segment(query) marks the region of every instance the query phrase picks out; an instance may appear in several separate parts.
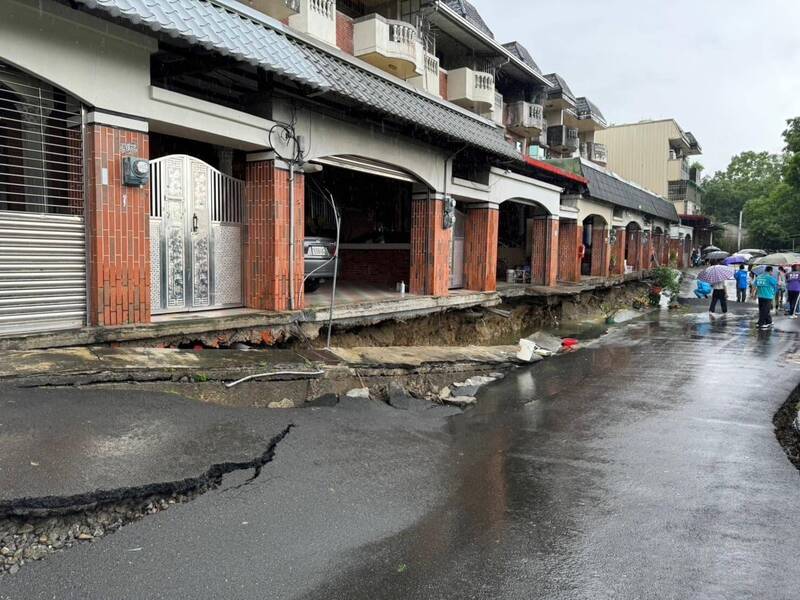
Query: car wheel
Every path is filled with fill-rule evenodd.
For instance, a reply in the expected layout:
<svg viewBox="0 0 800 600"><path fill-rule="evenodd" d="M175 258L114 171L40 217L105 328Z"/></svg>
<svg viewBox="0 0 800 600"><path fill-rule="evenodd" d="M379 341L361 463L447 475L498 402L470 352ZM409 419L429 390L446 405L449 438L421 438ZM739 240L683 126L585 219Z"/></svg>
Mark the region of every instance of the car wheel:
<svg viewBox="0 0 800 600"><path fill-rule="evenodd" d="M308 279L305 283L304 289L306 293L312 293L319 289L320 285L320 280L316 279Z"/></svg>

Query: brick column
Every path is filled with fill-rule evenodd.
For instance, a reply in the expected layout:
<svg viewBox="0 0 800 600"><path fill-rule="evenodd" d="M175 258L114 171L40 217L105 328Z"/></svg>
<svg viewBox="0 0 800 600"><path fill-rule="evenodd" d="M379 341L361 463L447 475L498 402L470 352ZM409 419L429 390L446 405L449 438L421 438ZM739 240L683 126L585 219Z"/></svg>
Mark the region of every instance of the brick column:
<svg viewBox="0 0 800 600"><path fill-rule="evenodd" d="M641 250L640 266L640 270L649 270L651 267L652 243L653 244L652 234L648 232L648 239L646 243L644 240L644 235L642 235L642 239L640 244Z"/></svg>
<svg viewBox="0 0 800 600"><path fill-rule="evenodd" d="M149 159L149 140L146 132L119 128L99 123L92 123L87 127L86 150L88 158L87 173L87 244L89 288L88 304L89 308L88 323L93 326L113 326L148 323L151 317L149 216L150 186L128 187L122 185L122 157L128 155Z"/></svg>
<svg viewBox="0 0 800 600"><path fill-rule="evenodd" d="M676 266L679 268L685 268L683 248L683 242L679 239L669 239L669 255L675 254Z"/></svg>
<svg viewBox="0 0 800 600"><path fill-rule="evenodd" d="M557 217L536 217L533 222L531 263L532 267L532 283L536 285L553 286L557 285L558 269L559 227L560 223Z"/></svg>
<svg viewBox="0 0 800 600"><path fill-rule="evenodd" d="M625 255L628 262L628 266L632 268L633 271L637 271L640 267L641 251L641 230L626 231L626 251Z"/></svg>
<svg viewBox="0 0 800 600"><path fill-rule="evenodd" d="M496 291L499 211L497 206L481 206L474 208L470 207L467 212L464 259L465 263L465 287L470 290L477 291Z"/></svg>
<svg viewBox="0 0 800 600"><path fill-rule="evenodd" d="M450 256L452 244L452 229L445 229L443 225L444 217L444 196L427 191L414 192L412 199L411 248L411 270L409 278L409 293L420 295L447 296L449 291L450 273Z"/></svg>
<svg viewBox="0 0 800 600"><path fill-rule="evenodd" d="M289 310L289 252L290 234L289 170L263 154L249 155L246 170L243 254L243 276L245 305L252 309L279 311ZM295 173L295 309L302 309L304 301L303 286L304 269L303 256L304 222L304 175Z"/></svg>
<svg viewBox="0 0 800 600"><path fill-rule="evenodd" d="M569 282L580 282L580 258L578 254L578 248L582 241L582 226L578 225L577 221L562 219L559 226L558 263L558 280Z"/></svg>
<svg viewBox="0 0 800 600"><path fill-rule="evenodd" d="M615 265L610 266L610 275L624 275L624 264L626 253L626 228L618 227L614 229L616 236L616 241L610 248L610 253L614 258Z"/></svg>
<svg viewBox="0 0 800 600"><path fill-rule="evenodd" d="M607 277L609 274L609 269L610 255L608 237L608 230L603 227L594 227L592 231L592 252L591 275L599 277Z"/></svg>

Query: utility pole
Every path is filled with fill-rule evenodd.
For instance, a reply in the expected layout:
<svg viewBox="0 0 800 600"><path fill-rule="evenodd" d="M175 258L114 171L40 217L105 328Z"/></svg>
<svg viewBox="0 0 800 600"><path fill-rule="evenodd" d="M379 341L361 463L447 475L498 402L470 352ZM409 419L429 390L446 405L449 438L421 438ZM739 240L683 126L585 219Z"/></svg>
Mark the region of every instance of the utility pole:
<svg viewBox="0 0 800 600"><path fill-rule="evenodd" d="M739 214L739 219L737 239L737 251L741 249L742 237L742 228L743 214L743 210L741 210Z"/></svg>

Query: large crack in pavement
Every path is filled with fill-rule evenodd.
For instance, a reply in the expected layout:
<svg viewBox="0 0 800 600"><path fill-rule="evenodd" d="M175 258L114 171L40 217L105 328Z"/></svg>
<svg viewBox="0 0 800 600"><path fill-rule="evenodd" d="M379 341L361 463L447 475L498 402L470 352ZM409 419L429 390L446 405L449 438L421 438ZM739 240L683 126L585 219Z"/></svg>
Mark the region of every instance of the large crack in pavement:
<svg viewBox="0 0 800 600"><path fill-rule="evenodd" d="M290 424L271 439L263 453L249 461L215 463L199 476L175 481L97 491L77 495L14 499L0 502L0 578L6 573L15 574L26 562L38 560L79 543L92 541L137 520L167 509L172 505L190 502L203 494L220 486L225 476L233 472L254 470L248 482L257 479L265 466L274 459L278 445L288 436L295 424Z"/></svg>

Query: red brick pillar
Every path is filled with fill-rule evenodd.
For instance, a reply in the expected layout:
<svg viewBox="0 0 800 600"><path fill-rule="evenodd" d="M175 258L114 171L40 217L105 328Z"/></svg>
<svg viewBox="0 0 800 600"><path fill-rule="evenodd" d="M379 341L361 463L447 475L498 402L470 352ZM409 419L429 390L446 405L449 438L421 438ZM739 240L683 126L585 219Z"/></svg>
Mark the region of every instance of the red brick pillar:
<svg viewBox="0 0 800 600"><path fill-rule="evenodd" d="M465 236L465 287L470 290L477 291L496 291L499 211L496 206L481 206L468 209Z"/></svg>
<svg viewBox="0 0 800 600"><path fill-rule="evenodd" d="M652 234L649 232L645 232L647 236L647 240L644 239L645 234L643 232L640 247L641 247L640 270L649 270L651 267L652 245Z"/></svg>
<svg viewBox="0 0 800 600"><path fill-rule="evenodd" d="M411 266L409 280L409 293L420 295L447 296L449 291L450 275L450 257L452 242L452 229L444 229L444 196L430 191L421 191L413 193L412 200L411 246L410 258Z"/></svg>
<svg viewBox="0 0 800 600"><path fill-rule="evenodd" d="M536 285L553 286L557 285L558 269L559 227L560 223L558 217L538 217L534 219L532 237L532 254L531 258L532 272L532 283Z"/></svg>
<svg viewBox="0 0 800 600"><path fill-rule="evenodd" d="M618 228L614 228L615 236L615 241L613 245L611 245L610 254L615 259L611 262L615 263L610 266L610 275L624 275L624 263L626 255L626 228L616 227Z"/></svg>
<svg viewBox="0 0 800 600"><path fill-rule="evenodd" d="M637 271L640 267L641 249L641 230L626 231L626 257L628 266L632 268L633 271Z"/></svg>
<svg viewBox="0 0 800 600"><path fill-rule="evenodd" d="M609 274L610 250L608 240L608 230L604 227L594 227L592 231L592 252L591 275L597 277L607 277Z"/></svg>
<svg viewBox="0 0 800 600"><path fill-rule="evenodd" d="M577 221L562 219L559 226L558 263L558 280L569 282L580 282L580 258L578 253L578 249L582 242L582 227L578 225Z"/></svg>
<svg viewBox="0 0 800 600"><path fill-rule="evenodd" d="M243 277L245 306L261 310L284 311L289 310L290 201L289 186L289 170L264 154L249 155L246 170L243 258ZM295 292L295 309L301 309L304 304L303 284L304 270L303 254L304 224L304 176L300 173L295 173L295 265L294 270Z"/></svg>
<svg viewBox="0 0 800 600"><path fill-rule="evenodd" d="M150 322L151 306L149 218L150 192L149 184L142 187L127 187L122 185L122 158L129 155L149 160L149 141L147 133L114 127L98 123L88 125L85 143L88 158L87 173L87 248L89 276L88 323L93 326L115 326Z"/></svg>

